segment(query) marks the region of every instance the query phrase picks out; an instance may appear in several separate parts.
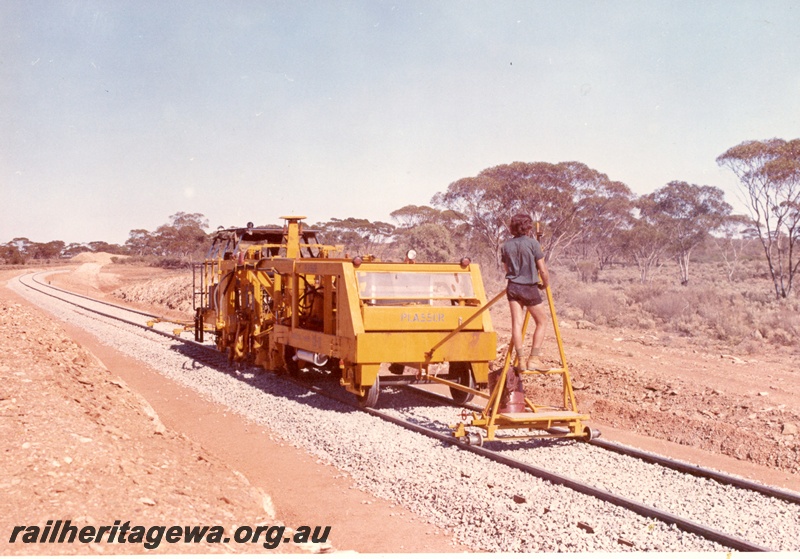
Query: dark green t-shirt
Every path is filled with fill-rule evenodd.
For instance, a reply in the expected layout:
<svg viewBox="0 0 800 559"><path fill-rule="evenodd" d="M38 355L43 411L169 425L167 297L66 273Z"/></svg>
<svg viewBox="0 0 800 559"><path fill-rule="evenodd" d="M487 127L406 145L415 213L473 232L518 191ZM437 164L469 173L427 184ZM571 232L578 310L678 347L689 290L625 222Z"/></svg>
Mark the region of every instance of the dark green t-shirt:
<svg viewBox="0 0 800 559"><path fill-rule="evenodd" d="M545 257L538 241L528 236L524 235L507 240L501 247L501 258L507 269L506 278L513 283L527 285L533 285L539 283L539 276L535 261Z"/></svg>

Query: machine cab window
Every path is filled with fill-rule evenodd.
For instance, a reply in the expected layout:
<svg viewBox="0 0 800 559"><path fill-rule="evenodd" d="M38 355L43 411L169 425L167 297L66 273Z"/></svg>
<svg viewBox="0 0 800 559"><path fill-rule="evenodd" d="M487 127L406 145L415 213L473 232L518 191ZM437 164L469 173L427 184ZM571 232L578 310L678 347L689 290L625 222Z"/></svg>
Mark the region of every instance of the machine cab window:
<svg viewBox="0 0 800 559"><path fill-rule="evenodd" d="M440 306L451 305L458 301L475 298L471 274L467 272L419 272L357 271L357 277L360 297L365 304L381 306L395 306L417 304Z"/></svg>

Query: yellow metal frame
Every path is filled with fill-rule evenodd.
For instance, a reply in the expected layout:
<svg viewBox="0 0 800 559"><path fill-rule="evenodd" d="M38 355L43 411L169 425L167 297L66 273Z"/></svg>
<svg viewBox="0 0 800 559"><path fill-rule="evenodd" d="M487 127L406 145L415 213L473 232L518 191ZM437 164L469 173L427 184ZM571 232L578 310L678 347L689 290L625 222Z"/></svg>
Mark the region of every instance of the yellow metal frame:
<svg viewBox="0 0 800 559"><path fill-rule="evenodd" d="M535 438L591 438L592 434L591 429L583 423L591 417L579 412L574 394L550 286L545 289L560 359L560 366L546 371L519 371L524 375L560 375L562 379L563 393L562 406L538 405L525 398L525 411L505 413L499 410L509 371L514 344L510 343L499 378L491 394L467 389L468 392L488 397L485 406L481 411L472 413L471 421L467 424L462 422L452 427L454 437L467 441L471 440L466 428L473 427L482 428L485 434L478 442L500 440L525 440ZM528 434L498 435L499 430L528 430ZM523 339L528 325L530 314L526 313L522 331ZM522 357L517 355L514 361L514 366L518 366ZM440 379L435 379L451 386L453 384ZM498 300L500 296L496 296L493 302Z"/></svg>

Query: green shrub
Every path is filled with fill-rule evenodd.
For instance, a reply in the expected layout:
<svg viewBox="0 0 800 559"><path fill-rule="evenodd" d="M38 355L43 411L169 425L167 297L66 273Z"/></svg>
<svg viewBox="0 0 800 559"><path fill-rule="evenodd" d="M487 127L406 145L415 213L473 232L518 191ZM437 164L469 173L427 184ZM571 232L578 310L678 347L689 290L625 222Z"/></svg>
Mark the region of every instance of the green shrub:
<svg viewBox="0 0 800 559"><path fill-rule="evenodd" d="M770 342L779 345L788 346L792 346L800 340L800 315L797 308L790 304L787 304L766 313L762 317L762 321L759 325L759 329L764 337Z"/></svg>
<svg viewBox="0 0 800 559"><path fill-rule="evenodd" d="M642 305L643 309L650 313L657 319L667 324L674 323L680 318L691 313L691 305L682 294L679 294L674 291L669 291L654 295L644 301Z"/></svg>
<svg viewBox="0 0 800 559"><path fill-rule="evenodd" d="M191 263L187 260L177 258L173 258L166 257L155 260L150 266L157 267L168 269L174 269L191 268Z"/></svg>
<svg viewBox="0 0 800 559"><path fill-rule="evenodd" d="M581 281L585 283L592 282L597 282L599 278L599 264L594 260L583 260L576 263L575 267Z"/></svg>
<svg viewBox="0 0 800 559"><path fill-rule="evenodd" d="M580 310L583 318L599 325L622 326L626 324L626 318L628 310L624 294L601 284L600 286L584 287L565 292L563 298L567 304Z"/></svg>
<svg viewBox="0 0 800 559"><path fill-rule="evenodd" d="M640 283L631 285L624 290L630 300L636 303L641 304L660 294L663 291L651 284L643 284Z"/></svg>

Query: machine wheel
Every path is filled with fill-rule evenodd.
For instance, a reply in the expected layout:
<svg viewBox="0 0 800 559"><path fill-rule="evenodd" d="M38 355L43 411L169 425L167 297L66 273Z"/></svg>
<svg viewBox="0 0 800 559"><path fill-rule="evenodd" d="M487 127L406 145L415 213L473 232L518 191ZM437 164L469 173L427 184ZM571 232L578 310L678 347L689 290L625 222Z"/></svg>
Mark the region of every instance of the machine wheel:
<svg viewBox="0 0 800 559"><path fill-rule="evenodd" d="M585 426L583 430L583 434L582 441L588 442L601 436L600 430L593 429L587 426Z"/></svg>
<svg viewBox="0 0 800 559"><path fill-rule="evenodd" d="M364 396L358 396L358 402L361 407L374 407L377 403L379 395L380 389L380 384L379 377L376 376L375 383L369 388Z"/></svg>
<svg viewBox="0 0 800 559"><path fill-rule="evenodd" d="M463 436L458 438L459 442L470 446L474 446L483 447L483 438L481 433L473 432L468 432Z"/></svg>
<svg viewBox="0 0 800 559"><path fill-rule="evenodd" d="M475 389L475 383L471 365L469 362L449 362L449 375L451 380L471 389ZM456 404L464 404L469 402L473 399L474 395L451 387L450 389L451 397Z"/></svg>

